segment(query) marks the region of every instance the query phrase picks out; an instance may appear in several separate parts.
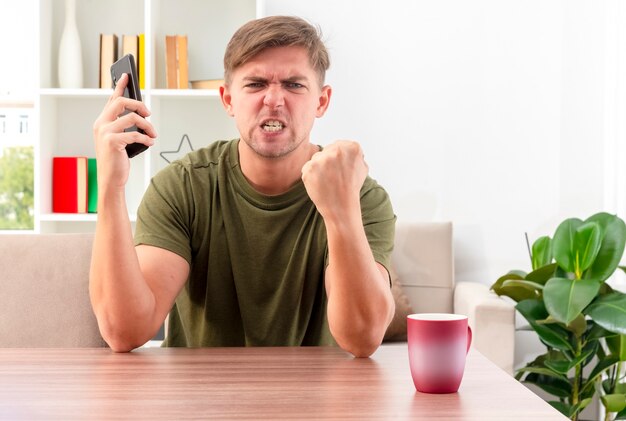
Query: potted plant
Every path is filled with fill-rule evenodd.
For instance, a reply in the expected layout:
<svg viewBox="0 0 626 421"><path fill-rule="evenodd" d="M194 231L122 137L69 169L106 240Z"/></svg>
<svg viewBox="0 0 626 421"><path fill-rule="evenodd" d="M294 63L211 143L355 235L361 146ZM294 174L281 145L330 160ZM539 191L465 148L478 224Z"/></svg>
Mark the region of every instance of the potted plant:
<svg viewBox="0 0 626 421"><path fill-rule="evenodd" d="M490 288L499 295L507 296L517 302L516 308L546 347L546 352L517 371L516 378L524 382L534 384L555 397L550 404L572 420L578 420L579 413L590 403L594 395L598 394L606 410L605 420L626 419L626 380L622 369L626 356L626 294L613 289L605 281L618 269L626 270L619 266L626 242L626 224L619 217L605 213L598 213L583 221L576 218L567 219L558 226L552 238L545 236L537 239L530 250L532 271L528 273L516 269L499 278Z"/></svg>

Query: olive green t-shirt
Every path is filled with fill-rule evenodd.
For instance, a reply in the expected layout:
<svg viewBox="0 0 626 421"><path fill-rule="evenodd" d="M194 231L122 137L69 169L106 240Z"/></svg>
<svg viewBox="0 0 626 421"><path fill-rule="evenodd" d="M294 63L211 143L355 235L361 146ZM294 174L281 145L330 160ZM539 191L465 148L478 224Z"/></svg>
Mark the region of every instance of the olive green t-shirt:
<svg viewBox="0 0 626 421"><path fill-rule="evenodd" d="M284 194L273 196L262 195L249 185L239 166L238 140L216 142L169 165L152 179L139 208L136 226L135 243L155 246L169 250L183 257L190 264L190 274L171 311L164 346L202 347L207 346L289 346L334 344L327 322L324 272L327 262L327 238L323 219L310 199L301 180ZM365 229L375 260L388 268L393 244L395 218L387 192L368 176L361 191L362 216Z"/></svg>

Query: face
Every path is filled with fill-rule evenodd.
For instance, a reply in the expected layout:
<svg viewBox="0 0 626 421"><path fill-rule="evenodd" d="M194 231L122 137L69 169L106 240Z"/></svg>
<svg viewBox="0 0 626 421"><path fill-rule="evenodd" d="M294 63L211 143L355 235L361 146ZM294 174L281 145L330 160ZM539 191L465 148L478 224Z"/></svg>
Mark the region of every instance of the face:
<svg viewBox="0 0 626 421"><path fill-rule="evenodd" d="M327 109L331 93L330 86L320 87L317 74L310 64L306 51L302 46L269 48L233 71L230 86L221 89L222 101L229 115L234 117L241 138L250 149L260 156L266 158L280 158L308 145L310 133L315 119L322 116Z"/></svg>

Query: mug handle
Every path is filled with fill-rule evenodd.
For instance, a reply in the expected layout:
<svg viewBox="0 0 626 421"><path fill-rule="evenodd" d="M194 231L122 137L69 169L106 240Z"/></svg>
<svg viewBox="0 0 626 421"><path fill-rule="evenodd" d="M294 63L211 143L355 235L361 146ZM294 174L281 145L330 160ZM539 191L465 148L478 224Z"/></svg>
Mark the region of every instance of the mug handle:
<svg viewBox="0 0 626 421"><path fill-rule="evenodd" d="M468 326L468 333L467 338L468 336L467 344L467 348L466 353L470 352L469 351L472 340L472 331L469 325Z"/></svg>

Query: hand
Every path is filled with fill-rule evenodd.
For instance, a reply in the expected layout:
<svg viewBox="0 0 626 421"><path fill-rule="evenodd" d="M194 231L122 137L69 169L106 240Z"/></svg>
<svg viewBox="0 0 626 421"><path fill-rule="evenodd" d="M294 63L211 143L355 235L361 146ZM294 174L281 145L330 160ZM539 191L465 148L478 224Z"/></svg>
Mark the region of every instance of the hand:
<svg viewBox="0 0 626 421"><path fill-rule="evenodd" d="M125 150L126 145L134 142L141 143L148 146L152 146L156 137L156 132L152 124L145 119L151 113L142 102L123 97L123 93L128 81L128 75L124 73L119 80L112 95L101 113L94 123L93 129L98 167L98 183L103 187L115 186L123 188L127 181L130 167L130 162ZM124 132L125 129L134 125L144 130L145 134L137 132ZM122 116L125 110L135 111Z"/></svg>
<svg viewBox="0 0 626 421"><path fill-rule="evenodd" d="M368 167L365 161L361 147L357 142L343 140L337 142L326 147L321 151L314 154L312 158L302 167L302 179L309 196L326 222L346 220L343 218L358 217L361 221L360 208L360 191L368 172Z"/></svg>

